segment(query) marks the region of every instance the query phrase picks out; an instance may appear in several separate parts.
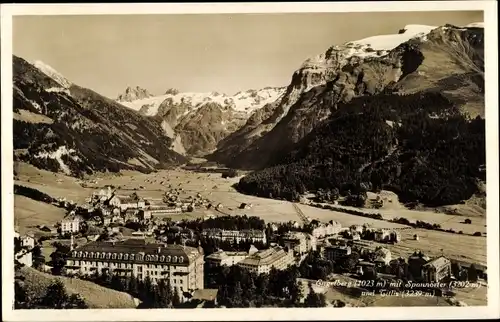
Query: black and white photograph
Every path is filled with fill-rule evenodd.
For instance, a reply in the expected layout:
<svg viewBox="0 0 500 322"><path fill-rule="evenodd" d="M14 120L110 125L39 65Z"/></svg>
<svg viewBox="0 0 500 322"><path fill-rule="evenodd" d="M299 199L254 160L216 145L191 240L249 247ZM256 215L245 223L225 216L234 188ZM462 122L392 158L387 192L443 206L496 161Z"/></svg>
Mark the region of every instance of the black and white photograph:
<svg viewBox="0 0 500 322"><path fill-rule="evenodd" d="M168 4L2 5L2 261L4 309L9 311L7 321L132 320L220 320L353 318L414 318L418 313L430 317L498 317L498 55L496 1L427 2L421 3L390 2L218 4ZM375 309L357 316L356 308Z"/></svg>

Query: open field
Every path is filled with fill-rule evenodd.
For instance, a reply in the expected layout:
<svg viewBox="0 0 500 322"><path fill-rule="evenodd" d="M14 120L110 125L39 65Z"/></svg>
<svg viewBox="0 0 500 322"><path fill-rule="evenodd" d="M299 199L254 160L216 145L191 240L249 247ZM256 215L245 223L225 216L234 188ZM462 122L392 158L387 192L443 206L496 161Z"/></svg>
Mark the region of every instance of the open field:
<svg viewBox="0 0 500 322"><path fill-rule="evenodd" d="M55 276L44 273L28 267L23 267L20 272L20 274L24 279L26 289L30 292L32 292L38 296L43 296L46 288L48 286L57 279L62 281L66 289L69 294L79 294L91 308L97 309L102 308L134 308L137 306L133 297L128 294L105 288L91 282L75 278L71 278L59 276Z"/></svg>
<svg viewBox="0 0 500 322"><path fill-rule="evenodd" d="M53 239L49 240L44 240L42 243L42 254L44 257L46 261L47 264L51 259L50 255L55 251L55 247L51 245L55 242L55 241L61 244L65 245L70 246L71 242L70 239L58 239L56 240ZM73 241L76 248L78 245L82 245L88 243L87 238L78 238Z"/></svg>
<svg viewBox="0 0 500 322"><path fill-rule="evenodd" d="M486 238L464 235L447 233L438 231L419 229L406 229L400 231L401 235L401 242L394 244L383 244L375 242L371 242L373 248L380 246L384 247L390 250L393 258L402 257L406 258L415 251L420 250L430 257L437 257L443 255L450 259L462 262L473 263L487 265L486 252ZM419 240L413 240L413 234L419 235Z"/></svg>
<svg viewBox="0 0 500 322"><path fill-rule="evenodd" d="M37 201L23 196L15 195L14 198L14 216L16 228L19 229L19 233L23 234L28 231L33 231L37 230L36 225L52 225L63 218L66 213L64 209L42 202Z"/></svg>
<svg viewBox="0 0 500 322"><path fill-rule="evenodd" d="M92 191L92 189L87 189L83 188L77 183L78 179L61 174L38 169L26 163L16 163L18 166L18 175L15 181L16 184L33 188L41 191L55 198L65 198L82 204Z"/></svg>
<svg viewBox="0 0 500 322"><path fill-rule="evenodd" d="M477 288L473 287L468 288L456 289L453 291L457 294L453 297L458 301L461 301L465 303L470 306L487 306L487 285L483 285Z"/></svg>
<svg viewBox="0 0 500 322"><path fill-rule="evenodd" d="M27 177L31 178L29 183L41 191L55 197L63 196L75 200L84 200L96 189L102 188L106 185L113 185L120 188L117 193L126 194L134 192L147 199L152 198L160 200L164 192L172 188L182 189L181 198L200 193L215 205L221 203L224 207L221 212L233 215L248 215L259 216L267 222L301 221L291 202L249 196L236 192L232 186L239 178L223 179L220 173L197 173L180 169L172 170L163 170L156 173L146 174L124 170L121 174L100 174L90 178L95 183L84 189L72 178L57 173L62 182L57 183L53 174L49 172L38 170L28 165L22 165L19 184L23 184ZM420 229L401 230L402 241L395 245L386 245L393 253L393 257L406 256L416 250L421 250L430 256L446 255L450 258L470 262L486 264L486 238ZM432 223L439 223L445 229L452 228L465 233L482 232L486 231L484 217L470 217L473 223L469 225L459 223L468 217L450 215L428 211L415 211L406 209L395 200L383 209L364 209L368 212L380 212L385 219L404 217L412 221L421 220ZM306 216L323 221L336 220L344 226L367 223L376 228L407 227L402 225L381 220L372 219L303 205L298 205ZM217 211L198 209L193 213L165 216L173 219L194 218L209 214L217 214ZM237 209L242 202L253 205L251 209ZM60 217L52 215L49 220L40 215L43 220L49 221ZM416 241L412 238L414 234L419 234L420 240ZM390 192L385 193L390 196Z"/></svg>
<svg viewBox="0 0 500 322"><path fill-rule="evenodd" d="M384 191L379 195L383 198L386 198L392 202L385 202L383 208L379 209L363 209L364 212L369 213L380 213L384 219L392 220L391 219L403 217L407 219L411 222L414 222L418 220L428 222L432 224L440 224L443 229L452 229L456 231L462 231L466 233L472 234L476 232L486 233L486 215L479 216L477 212L469 212L469 215L450 215L439 212L429 211L409 210L399 203L397 197L393 192ZM336 205L335 207L343 208L353 210L359 210L358 208ZM464 220L469 219L473 222L470 224L465 224ZM369 198L375 198L375 194L370 193ZM453 207L459 207L464 205L457 205Z"/></svg>

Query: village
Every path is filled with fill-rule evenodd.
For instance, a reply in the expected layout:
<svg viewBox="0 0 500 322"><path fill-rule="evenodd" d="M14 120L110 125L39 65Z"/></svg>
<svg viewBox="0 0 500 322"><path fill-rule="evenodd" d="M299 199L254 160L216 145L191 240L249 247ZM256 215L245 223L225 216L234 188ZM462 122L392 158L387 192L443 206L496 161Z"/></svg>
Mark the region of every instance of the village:
<svg viewBox="0 0 500 322"><path fill-rule="evenodd" d="M254 274L268 274L274 270L286 270L293 266L310 265L329 263L325 274L315 280L334 281L341 275L359 281L382 279L389 281L406 280L427 283L434 283L458 281L487 280L486 268L481 265L454 261L442 256L431 258L417 249L407 258L393 255L388 246L401 242L401 228L374 228L369 223L345 226L333 220L325 222L305 216L298 207L299 221L279 222L266 222L258 217L244 215L245 210L253 208L251 203L241 203L238 208L243 215L237 216L227 214L222 203L212 201L199 192L188 195L180 187L167 189L161 198L142 197L140 191L135 191L128 195L117 193L117 189L109 185L95 191L81 204L63 199L58 201L67 211L65 218L52 227L39 227L50 235L41 242L35 239L34 234L16 235L22 247L16 254L17 261L27 266L37 266L42 271L80 278L103 272L141 279L150 278L154 284L166 278L172 287L178 291L182 302L211 303L216 306L218 285L206 285L207 276L216 268L236 266ZM37 245L46 256L43 265L37 265L30 251ZM55 263L53 253L62 253L58 268L49 265ZM187 219L182 215L197 212L204 214L196 219ZM417 242L419 237L416 233L413 237ZM452 305L465 305L462 301ZM446 291L440 288L439 295ZM49 250L42 250L46 245Z"/></svg>

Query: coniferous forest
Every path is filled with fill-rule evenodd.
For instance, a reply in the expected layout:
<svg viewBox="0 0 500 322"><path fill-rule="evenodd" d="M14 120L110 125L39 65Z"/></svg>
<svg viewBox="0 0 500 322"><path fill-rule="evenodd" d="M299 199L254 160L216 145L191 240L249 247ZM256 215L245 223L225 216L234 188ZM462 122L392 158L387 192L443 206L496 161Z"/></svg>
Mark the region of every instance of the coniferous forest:
<svg viewBox="0 0 500 322"><path fill-rule="evenodd" d="M485 163L485 120L479 117L472 120L440 93L430 92L406 95L384 94L355 98L351 102L339 105L327 120L294 146L291 150L275 159L267 168L252 173L241 179L236 188L242 192L265 197L298 200L300 193L322 189L338 189L344 196L369 190L387 189L396 192L402 202L419 202L429 206L435 206L458 203L471 197L477 190L478 180L485 180L485 172L480 170Z"/></svg>

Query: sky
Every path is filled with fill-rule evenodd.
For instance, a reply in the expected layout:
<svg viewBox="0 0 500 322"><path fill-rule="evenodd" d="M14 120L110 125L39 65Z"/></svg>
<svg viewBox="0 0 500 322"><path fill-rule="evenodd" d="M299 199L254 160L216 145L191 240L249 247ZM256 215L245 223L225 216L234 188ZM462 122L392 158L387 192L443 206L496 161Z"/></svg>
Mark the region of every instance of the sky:
<svg viewBox="0 0 500 322"><path fill-rule="evenodd" d="M483 12L403 12L357 13L227 14L163 15L98 15L76 16L13 16L13 53L29 61L40 60L54 68L74 83L94 90L114 99L129 86L138 86L148 89L151 93L159 95L172 88L188 92L208 92L215 91L232 94L242 90L262 88L268 86L288 86L293 73L308 58L325 52L330 46L381 34L392 34L410 24L442 25L450 23L458 26L483 21Z"/></svg>

